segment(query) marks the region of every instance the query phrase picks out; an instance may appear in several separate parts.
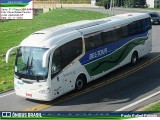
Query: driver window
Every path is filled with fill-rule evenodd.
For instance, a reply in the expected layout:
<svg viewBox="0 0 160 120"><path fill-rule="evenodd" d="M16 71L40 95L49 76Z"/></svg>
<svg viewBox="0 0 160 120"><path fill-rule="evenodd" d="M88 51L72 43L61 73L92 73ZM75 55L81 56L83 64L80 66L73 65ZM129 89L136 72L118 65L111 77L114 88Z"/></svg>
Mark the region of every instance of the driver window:
<svg viewBox="0 0 160 120"><path fill-rule="evenodd" d="M52 60L52 65L51 69L52 77L53 77L59 73L61 69L61 60L60 49L59 48L54 52Z"/></svg>

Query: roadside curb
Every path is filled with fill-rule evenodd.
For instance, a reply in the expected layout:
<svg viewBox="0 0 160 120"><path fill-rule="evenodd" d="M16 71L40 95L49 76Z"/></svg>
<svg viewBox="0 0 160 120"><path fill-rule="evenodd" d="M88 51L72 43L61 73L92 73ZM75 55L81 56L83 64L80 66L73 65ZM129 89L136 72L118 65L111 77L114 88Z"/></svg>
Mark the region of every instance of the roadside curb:
<svg viewBox="0 0 160 120"><path fill-rule="evenodd" d="M0 95L6 93L7 92L9 92L15 89L13 88L0 92Z"/></svg>
<svg viewBox="0 0 160 120"><path fill-rule="evenodd" d="M158 12L160 15L160 9L158 10L157 8L156 10L152 9L149 9L145 8L147 9L143 8L145 9L139 8L120 8L116 7L112 9L115 10L120 10L124 11L122 10L129 11L134 11L132 10L136 11L145 12L150 12L150 11L154 12Z"/></svg>
<svg viewBox="0 0 160 120"><path fill-rule="evenodd" d="M160 100L158 100L154 102L140 108L135 111L139 111L137 112L141 111L144 111L149 108L160 102Z"/></svg>

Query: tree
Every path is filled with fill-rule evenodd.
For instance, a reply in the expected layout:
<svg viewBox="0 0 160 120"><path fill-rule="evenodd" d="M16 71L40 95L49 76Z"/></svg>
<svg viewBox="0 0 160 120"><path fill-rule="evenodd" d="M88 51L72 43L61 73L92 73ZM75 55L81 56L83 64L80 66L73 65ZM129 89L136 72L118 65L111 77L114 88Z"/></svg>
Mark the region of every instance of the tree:
<svg viewBox="0 0 160 120"><path fill-rule="evenodd" d="M129 6L129 7L133 5L135 5L135 0L124 0L124 4L125 6Z"/></svg>
<svg viewBox="0 0 160 120"><path fill-rule="evenodd" d="M124 2L125 6L136 7L144 7L146 4L146 0L125 0Z"/></svg>
<svg viewBox="0 0 160 120"><path fill-rule="evenodd" d="M110 0L97 0L96 5L99 6L104 6L104 8L107 3L109 4L110 2Z"/></svg>
<svg viewBox="0 0 160 120"><path fill-rule="evenodd" d="M142 6L146 5L146 0L136 0L136 4Z"/></svg>
<svg viewBox="0 0 160 120"><path fill-rule="evenodd" d="M160 8L160 0L158 1L157 2L157 6L155 7Z"/></svg>

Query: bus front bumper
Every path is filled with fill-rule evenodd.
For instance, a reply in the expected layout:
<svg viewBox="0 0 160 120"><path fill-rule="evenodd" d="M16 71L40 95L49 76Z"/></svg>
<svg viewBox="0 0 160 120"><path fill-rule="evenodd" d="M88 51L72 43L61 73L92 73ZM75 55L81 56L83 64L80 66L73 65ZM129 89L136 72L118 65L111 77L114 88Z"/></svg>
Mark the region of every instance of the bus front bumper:
<svg viewBox="0 0 160 120"><path fill-rule="evenodd" d="M47 101L51 101L53 99L52 96L52 92L50 88L47 88L39 90L28 90L18 87L19 88L15 87L15 91L16 95L27 98L37 100Z"/></svg>

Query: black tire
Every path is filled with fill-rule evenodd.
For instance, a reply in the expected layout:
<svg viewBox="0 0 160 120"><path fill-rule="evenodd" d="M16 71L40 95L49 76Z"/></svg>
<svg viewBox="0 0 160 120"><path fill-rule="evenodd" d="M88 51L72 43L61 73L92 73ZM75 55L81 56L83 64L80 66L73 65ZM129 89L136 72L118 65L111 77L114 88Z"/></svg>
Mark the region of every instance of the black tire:
<svg viewBox="0 0 160 120"><path fill-rule="evenodd" d="M82 76L81 76L77 78L75 85L75 89L78 90L82 90L86 85L86 81L84 77Z"/></svg>
<svg viewBox="0 0 160 120"><path fill-rule="evenodd" d="M138 59L138 53L136 52L134 52L131 57L131 64L134 65L137 63Z"/></svg>

